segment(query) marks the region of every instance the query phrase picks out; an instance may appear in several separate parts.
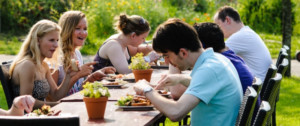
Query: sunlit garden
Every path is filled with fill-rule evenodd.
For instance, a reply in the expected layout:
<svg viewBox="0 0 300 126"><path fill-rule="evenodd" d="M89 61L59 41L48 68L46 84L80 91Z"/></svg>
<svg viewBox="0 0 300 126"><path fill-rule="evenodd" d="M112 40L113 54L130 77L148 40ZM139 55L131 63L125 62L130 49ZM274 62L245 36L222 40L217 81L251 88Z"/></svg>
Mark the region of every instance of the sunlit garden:
<svg viewBox="0 0 300 126"><path fill-rule="evenodd" d="M270 52L272 59L277 58L279 51L282 46L282 4L281 0L52 0L2 0L0 7L0 54L17 55L23 41L31 26L41 19L48 19L57 22L59 18L65 11L72 10L79 10L85 13L88 21L88 36L83 47L79 51L84 55L94 55L105 40L116 32L113 28L114 18L120 14L125 13L129 15L140 15L150 23L151 29L150 33L146 40L151 40L153 34L158 26L169 18L178 18L192 25L197 22L213 22L214 15L220 6L227 5L232 6L238 10L244 24L249 26L260 35ZM295 126L300 125L300 90L299 86L300 82L300 77L293 75L290 77L286 77L282 79L280 90L280 100L277 104L277 126ZM295 54L300 51L300 16L300 0L292 0L292 24L293 30L291 40L291 58L295 60ZM8 109L2 85L0 85L0 107L7 110ZM179 122L172 122L167 118L165 126L176 126Z"/></svg>

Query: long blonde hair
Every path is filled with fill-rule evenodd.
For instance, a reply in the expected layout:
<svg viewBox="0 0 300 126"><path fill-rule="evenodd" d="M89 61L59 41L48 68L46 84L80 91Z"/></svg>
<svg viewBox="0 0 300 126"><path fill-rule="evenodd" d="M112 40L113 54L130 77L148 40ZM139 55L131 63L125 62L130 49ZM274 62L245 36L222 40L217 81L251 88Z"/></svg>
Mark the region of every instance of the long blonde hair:
<svg viewBox="0 0 300 126"><path fill-rule="evenodd" d="M85 14L83 12L79 11L67 11L60 17L58 25L62 28L60 35L59 47L61 48L62 52L62 63L64 67L64 70L66 70L69 65L70 67L72 55L74 50L73 51L74 44L72 40L74 30L80 21L81 19L85 18Z"/></svg>
<svg viewBox="0 0 300 126"><path fill-rule="evenodd" d="M40 20L34 25L32 27L29 32L29 33L24 41L18 54L14 60L11 66L9 72L11 78L16 65L26 60L29 60L36 64L39 71L40 73L43 68L41 60L41 52L38 43L38 38L42 38L43 37L48 33L52 31L59 31L61 30L59 26L55 23L49 20Z"/></svg>

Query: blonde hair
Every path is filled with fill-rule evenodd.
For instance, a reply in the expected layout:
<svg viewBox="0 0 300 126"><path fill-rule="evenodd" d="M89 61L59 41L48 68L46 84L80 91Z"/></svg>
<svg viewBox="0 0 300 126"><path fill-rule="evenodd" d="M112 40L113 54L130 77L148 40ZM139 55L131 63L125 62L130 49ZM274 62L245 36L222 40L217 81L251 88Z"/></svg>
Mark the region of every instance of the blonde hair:
<svg viewBox="0 0 300 126"><path fill-rule="evenodd" d="M74 30L80 21L81 19L85 18L85 14L83 12L79 11L67 11L60 17L58 25L62 28L60 35L59 48L61 48L62 52L60 55L62 55L62 63L64 67L64 70L66 70L69 65L70 67L72 54L74 50L73 51L74 44L72 40Z"/></svg>
<svg viewBox="0 0 300 126"><path fill-rule="evenodd" d="M151 29L148 21L143 18L143 17L136 15L129 16L125 14L120 14L119 16L115 17L116 22L114 24L114 29L118 32L120 33L121 32L125 35L132 34L130 33L134 32L138 35L140 35L147 32Z"/></svg>
<svg viewBox="0 0 300 126"><path fill-rule="evenodd" d="M9 72L11 78L16 65L26 60L29 60L36 64L39 71L40 73L43 68L41 60L41 52L38 43L38 38L42 38L43 37L48 33L54 31L59 31L61 30L59 26L55 23L49 20L41 20L37 22L37 23L33 25L29 32L29 33L24 41L18 54L10 67Z"/></svg>

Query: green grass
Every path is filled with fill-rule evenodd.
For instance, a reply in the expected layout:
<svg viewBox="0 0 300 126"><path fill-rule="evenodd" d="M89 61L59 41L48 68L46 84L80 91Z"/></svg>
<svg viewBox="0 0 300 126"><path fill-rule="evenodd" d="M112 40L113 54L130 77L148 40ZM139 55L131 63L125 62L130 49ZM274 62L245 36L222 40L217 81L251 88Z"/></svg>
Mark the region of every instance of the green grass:
<svg viewBox="0 0 300 126"><path fill-rule="evenodd" d="M272 58L277 58L281 47L282 47L282 35L275 35L269 34L259 33L260 37L262 38L270 52ZM300 52L300 37L298 36L292 36L291 45L291 58L294 59L295 59L295 55L299 50Z"/></svg>
<svg viewBox="0 0 300 126"><path fill-rule="evenodd" d="M277 104L276 113L277 111L277 125L280 126L293 126L300 125L300 99L300 87L299 85L300 81L300 77L293 76L289 78L284 78L281 82L280 95L280 99L278 103ZM7 108L5 96L2 87L2 85L0 85L0 107L7 110ZM172 122L167 118L166 122L166 126L178 126L178 122Z"/></svg>
<svg viewBox="0 0 300 126"><path fill-rule="evenodd" d="M24 40L24 36L21 36L13 37L10 35L8 35L0 34L0 54L5 54L16 55L18 52L21 46L22 42L20 42L23 38ZM281 41L282 43L282 35L275 35L269 34L259 33L260 37L262 38L270 52L272 58L277 58L279 53L280 49L282 46ZM85 55L94 55L102 44L107 38L94 38L96 39L96 43L83 46L81 49L81 53ZM292 59L295 59L295 55L299 50L300 52L300 37L296 36L292 36L291 48L291 55ZM151 40L152 38L152 34L145 39L147 40ZM87 40L87 44L88 42L90 40Z"/></svg>
<svg viewBox="0 0 300 126"><path fill-rule="evenodd" d="M24 39L24 37L22 36L18 36L18 37L5 34L0 34L0 54L5 54L16 55L18 52L22 44L23 43L19 41L23 41L20 39Z"/></svg>

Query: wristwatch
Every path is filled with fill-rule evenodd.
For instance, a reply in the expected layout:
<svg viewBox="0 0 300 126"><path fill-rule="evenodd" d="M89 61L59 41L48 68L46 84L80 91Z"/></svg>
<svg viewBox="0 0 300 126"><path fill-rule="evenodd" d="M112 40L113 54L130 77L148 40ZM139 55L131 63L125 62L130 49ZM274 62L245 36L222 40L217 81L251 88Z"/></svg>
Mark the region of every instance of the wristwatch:
<svg viewBox="0 0 300 126"><path fill-rule="evenodd" d="M146 87L148 88L144 88L143 92L144 96L147 92L149 92L154 88L150 87Z"/></svg>

